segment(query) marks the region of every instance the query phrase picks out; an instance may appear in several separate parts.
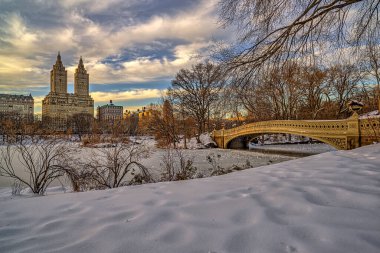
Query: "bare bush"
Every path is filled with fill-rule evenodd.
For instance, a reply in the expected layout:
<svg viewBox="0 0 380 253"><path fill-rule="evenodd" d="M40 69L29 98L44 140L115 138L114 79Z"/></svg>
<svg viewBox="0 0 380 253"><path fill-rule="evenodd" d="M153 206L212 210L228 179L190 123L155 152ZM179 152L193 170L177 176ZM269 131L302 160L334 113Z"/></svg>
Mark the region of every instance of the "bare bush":
<svg viewBox="0 0 380 253"><path fill-rule="evenodd" d="M70 183L73 191L76 192L85 191L87 190L96 189L96 184L93 183L91 171L84 169L80 165L79 163L75 163L74 166L70 166L68 167L64 170L66 175L69 180Z"/></svg>
<svg viewBox="0 0 380 253"><path fill-rule="evenodd" d="M228 173L226 169L225 168L221 166L221 155L219 154L216 155L212 153L206 157L208 163L212 166L211 171L211 176L222 175Z"/></svg>
<svg viewBox="0 0 380 253"><path fill-rule="evenodd" d="M14 180L14 181L11 186L11 192L12 196L17 196L21 194L21 192L24 188L24 187L23 183L18 180Z"/></svg>
<svg viewBox="0 0 380 253"><path fill-rule="evenodd" d="M8 177L14 179L28 187L35 194L43 195L50 184L55 179L64 175L63 169L67 166L70 160L70 155L73 151L73 148L65 143L56 139L48 139L44 140L40 140L29 143L21 142L14 145L8 145L0 149L0 176ZM27 177L23 177L21 174L23 169L27 174Z"/></svg>
<svg viewBox="0 0 380 253"><path fill-rule="evenodd" d="M196 176L197 169L193 165L193 159L186 157L181 149L176 149L168 148L162 158L163 173L161 175L161 181L174 181L190 179L200 176Z"/></svg>
<svg viewBox="0 0 380 253"><path fill-rule="evenodd" d="M66 172L71 183L74 191L83 191L93 189L99 189L114 188L127 185L154 182L147 168L142 165L139 161L144 158L148 157L149 153L148 149L142 144L130 143L132 144L116 143L111 147L98 149L93 152L88 160L84 162L73 164Z"/></svg>

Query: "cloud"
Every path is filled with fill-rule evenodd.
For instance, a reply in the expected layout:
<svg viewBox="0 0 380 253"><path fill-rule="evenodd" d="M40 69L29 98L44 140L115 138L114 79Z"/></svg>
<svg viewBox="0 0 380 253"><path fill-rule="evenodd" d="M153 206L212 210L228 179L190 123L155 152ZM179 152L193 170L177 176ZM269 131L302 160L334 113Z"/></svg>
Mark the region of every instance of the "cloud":
<svg viewBox="0 0 380 253"><path fill-rule="evenodd" d="M179 69L188 67L197 60L197 56L200 50L211 45L211 42L196 42L189 44L176 46L173 50L174 59L168 59L166 56L161 59L152 59L148 57L139 57L133 60L120 63L120 68L116 68L111 64L99 62L86 62L85 58L85 64L90 74L91 79L98 83L104 83L110 80L114 83L121 82L145 82L160 79L173 79L175 74ZM76 66L73 66L68 69L73 72Z"/></svg>
<svg viewBox="0 0 380 253"><path fill-rule="evenodd" d="M91 1L62 1L62 5L69 10L59 17L63 23L60 27L42 27L36 29L24 19L20 13L16 12L2 14L1 23L2 31L1 40L9 46L0 51L0 56L19 55L12 66L1 66L2 73L27 72L26 68L39 69L45 69L52 64L56 51L61 50L64 59L70 59L69 67L73 67L79 55L83 55L95 69L104 70L116 75L120 73L112 64L107 66L99 66L101 61L111 55L120 55L126 47L137 47L142 43L151 43L153 48L162 40L183 40L183 46L206 44L213 39L209 36L217 31L217 26L214 18L211 14L214 8L208 1L204 1L193 9L187 12L179 10L175 16L162 15L158 13L141 23L119 27L111 25L107 22L96 22L87 17L85 13L73 7L87 5ZM124 66L130 66L132 70L134 65L140 65L144 67L152 63L151 69L157 68L157 61L137 57L134 62L125 62ZM182 53L178 59L180 61L191 58ZM40 57L32 60L27 56ZM108 5L113 5L119 1L114 1ZM93 81L99 83L95 75ZM130 74L127 80L132 80ZM172 48L173 52L179 48ZM167 61L164 56L162 62ZM108 81L103 78L101 81Z"/></svg>
<svg viewBox="0 0 380 253"><path fill-rule="evenodd" d="M120 84L119 89L108 93L94 93L95 99L106 102L111 95L121 94L129 98L152 94L154 89L149 89L144 93L136 93L136 86L148 83L164 83L168 86L178 70L189 66L198 60L197 56L213 44L214 39L225 36L218 28L215 16L215 1L201 0L132 0L128 1L116 0L107 1L97 0L77 0L53 1L45 0L23 1L8 1L0 0L2 7L0 11L0 89L5 92L24 93L32 92L35 97L42 97L49 92L49 72L55 61L56 53L60 49L64 65L68 71L68 82L73 83L73 75L78 62L79 56L83 56L85 65L90 75L90 84L102 85L105 87L97 90L105 91L110 84ZM133 84L133 88L128 86Z"/></svg>
<svg viewBox="0 0 380 253"><path fill-rule="evenodd" d="M38 41L38 37L37 33L31 31L27 28L23 19L18 12L10 13L1 14L0 17L1 24L0 31L2 35L1 39L4 44L11 45L19 50L18 52L14 52L19 54L28 52L30 50L34 50L34 44ZM0 50L3 52L5 50Z"/></svg>
<svg viewBox="0 0 380 253"><path fill-rule="evenodd" d="M88 11L92 13L100 13L105 10L106 10L112 6L121 2L121 0L106 0L108 1L100 0L67 0L63 1L59 1L59 4L64 8L69 10L75 8L87 8Z"/></svg>
<svg viewBox="0 0 380 253"><path fill-rule="evenodd" d="M103 92L99 91L95 92L91 92L91 95L93 99L100 103L103 102L107 102L111 100L115 101L136 100L151 99L160 98L162 95L162 91L158 89L135 89L133 90L125 91Z"/></svg>

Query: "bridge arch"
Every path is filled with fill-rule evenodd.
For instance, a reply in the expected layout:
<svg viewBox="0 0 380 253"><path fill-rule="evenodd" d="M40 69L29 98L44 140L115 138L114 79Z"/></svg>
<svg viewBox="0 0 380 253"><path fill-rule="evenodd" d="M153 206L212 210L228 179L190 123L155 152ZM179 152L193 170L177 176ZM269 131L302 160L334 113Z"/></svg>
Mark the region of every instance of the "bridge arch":
<svg viewBox="0 0 380 253"><path fill-rule="evenodd" d="M342 120L281 120L256 122L229 129L213 130L213 137L214 140L220 148L228 148L228 144L233 140L239 137L267 134L290 134L303 136L318 140L322 142L330 145L338 149L351 149L361 146L360 135L361 135L360 128L360 120L357 116Z"/></svg>
<svg viewBox="0 0 380 253"><path fill-rule="evenodd" d="M293 133L287 132L276 132L278 133L272 132L262 132L264 133L247 134L237 135L237 136L227 140L227 141L225 144L225 148L230 148L230 144L235 140L242 137L250 137L250 139L253 139L261 136L267 134L289 134L293 135L302 136L314 139L320 141L333 147L337 149L342 149L342 148L341 144L340 144L335 141L334 141L321 137L309 135L299 134L292 132Z"/></svg>

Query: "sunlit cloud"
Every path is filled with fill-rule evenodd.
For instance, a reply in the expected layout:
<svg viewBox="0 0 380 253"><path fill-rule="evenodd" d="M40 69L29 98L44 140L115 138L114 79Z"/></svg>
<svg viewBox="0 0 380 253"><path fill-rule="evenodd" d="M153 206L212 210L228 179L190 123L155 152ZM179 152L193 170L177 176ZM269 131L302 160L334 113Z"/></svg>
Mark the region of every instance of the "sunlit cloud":
<svg viewBox="0 0 380 253"><path fill-rule="evenodd" d="M156 98L160 98L162 95L162 91L158 89L135 89L137 90L133 90L118 92L119 91L111 92L91 92L91 95L94 100L98 102L107 102L111 100L115 101L134 100L139 100Z"/></svg>
<svg viewBox="0 0 380 253"><path fill-rule="evenodd" d="M0 13L0 88L3 93L32 93L35 97L36 112L40 110L40 101L50 90L49 72L55 61L57 51L61 51L63 63L68 71L68 82L73 84L73 76L80 56L83 56L85 66L90 75L90 84L96 84L98 89L91 93L97 103L106 102L113 96L124 100L141 98L142 103L146 103L148 98L159 98L163 84L160 88L136 89L135 85L150 83L161 83L170 86L170 81L180 69L188 67L200 60L203 52L213 45L215 39L225 35L218 28L215 15L215 0L188 0L180 1L172 0L132 1L113 0L109 1L95 0L80 0L50 1L46 0L26 1L3 1ZM107 86L117 83L121 86L116 90L108 91ZM133 84L133 88L128 86Z"/></svg>
<svg viewBox="0 0 380 253"><path fill-rule="evenodd" d="M92 82L101 83L108 83L111 79L113 83L120 82L143 82L166 78L173 79L175 74L179 69L188 67L199 59L196 59L200 49L210 46L211 42L195 42L188 45L182 45L178 46L173 49L173 54L175 58L172 60L165 57L161 59L154 59L147 57L140 57L130 61L125 61L120 64L120 68L116 69L110 64L99 62L86 62L85 58L85 64L91 76L90 75ZM72 72L74 72L76 66L72 66L67 69Z"/></svg>

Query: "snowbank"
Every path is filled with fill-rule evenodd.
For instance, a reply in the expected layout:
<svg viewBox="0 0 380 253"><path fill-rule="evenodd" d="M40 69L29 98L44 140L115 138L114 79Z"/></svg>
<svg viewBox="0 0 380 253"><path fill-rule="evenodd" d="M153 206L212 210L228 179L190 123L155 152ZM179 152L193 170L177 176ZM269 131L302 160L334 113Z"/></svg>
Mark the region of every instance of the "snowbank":
<svg viewBox="0 0 380 253"><path fill-rule="evenodd" d="M379 118L380 116L380 114L378 110L374 110L376 111L372 111L365 114L360 115L360 119L375 118Z"/></svg>
<svg viewBox="0 0 380 253"><path fill-rule="evenodd" d="M380 144L349 151L335 151L314 156L273 165L246 170L222 176L194 180L126 187L105 191L96 191L81 193L71 193L42 197L7 199L0 201L0 252L184 252L319 252L358 252L375 253L380 252L380 158Z"/></svg>

